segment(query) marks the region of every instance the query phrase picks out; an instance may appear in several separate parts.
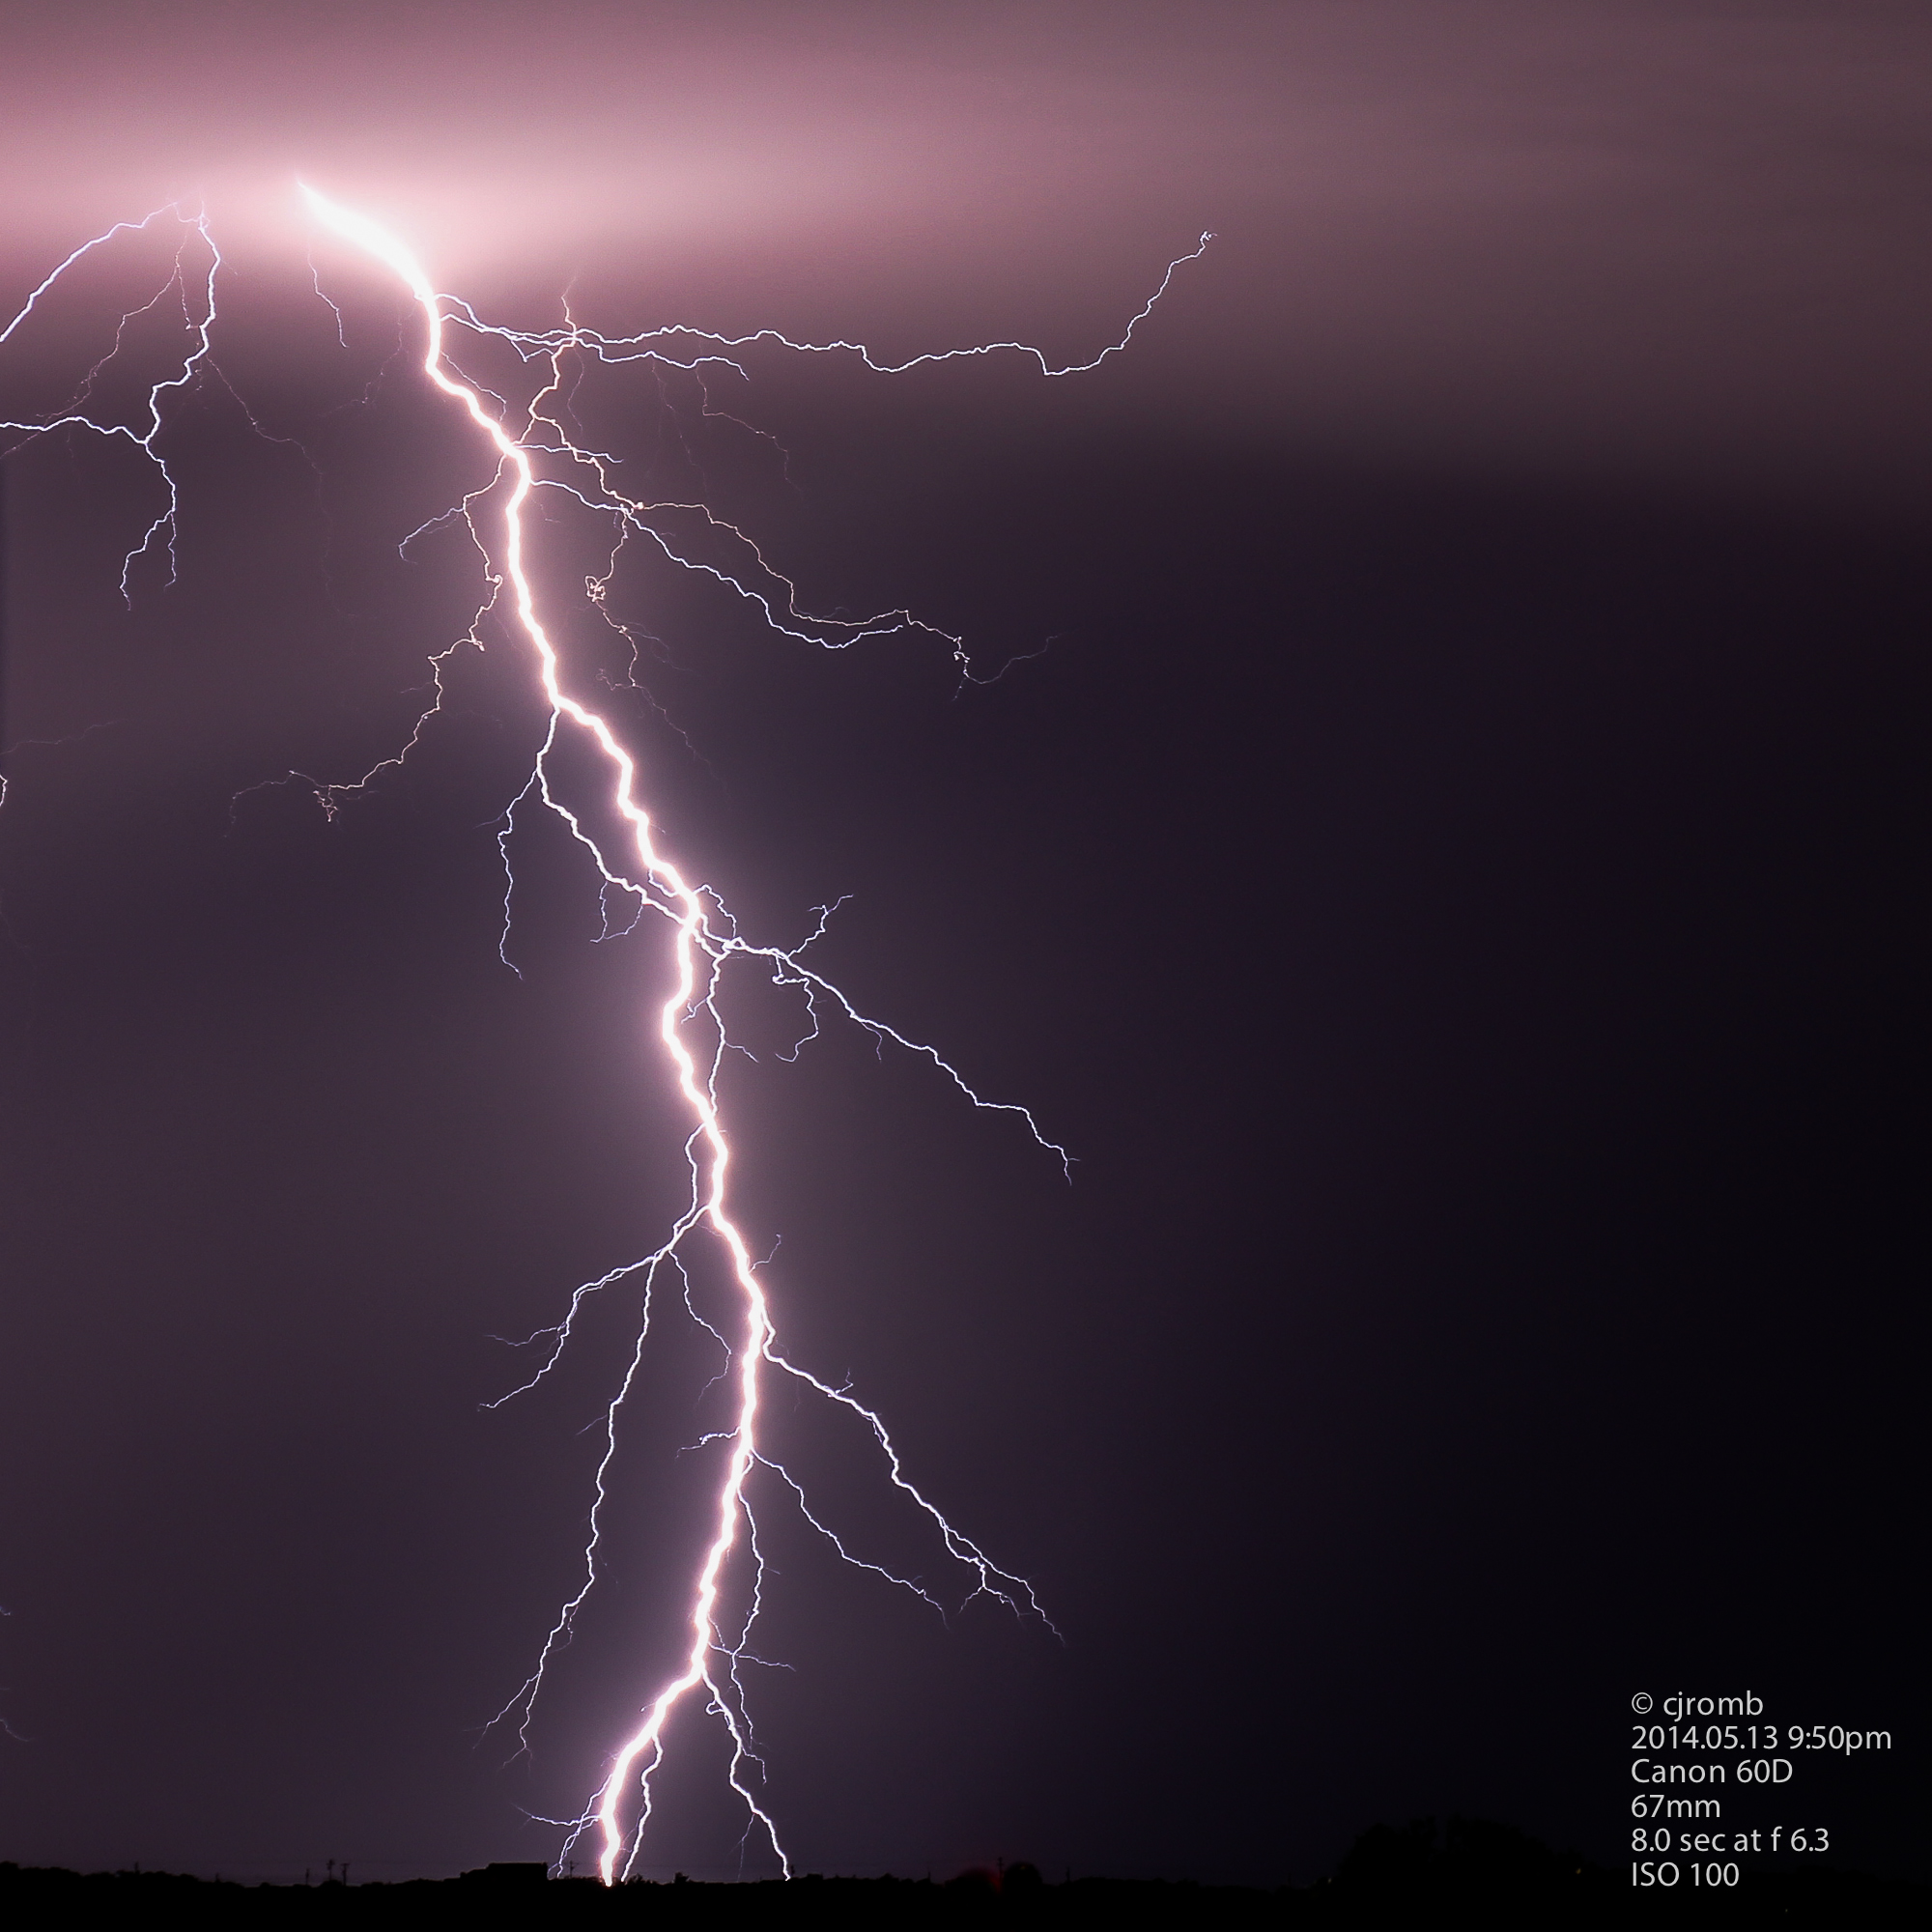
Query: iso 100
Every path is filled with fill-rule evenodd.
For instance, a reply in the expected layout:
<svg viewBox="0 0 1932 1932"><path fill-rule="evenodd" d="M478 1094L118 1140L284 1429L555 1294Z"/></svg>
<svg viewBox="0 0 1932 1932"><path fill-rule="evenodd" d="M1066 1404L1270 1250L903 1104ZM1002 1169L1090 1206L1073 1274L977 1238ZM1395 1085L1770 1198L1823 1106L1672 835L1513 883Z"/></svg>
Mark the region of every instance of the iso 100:
<svg viewBox="0 0 1932 1932"><path fill-rule="evenodd" d="M1739 1865L1736 1861L1698 1863L1694 1862L1682 1868L1673 1861L1632 1862L1632 1884L1640 1889L1676 1887L1687 1870L1693 1887L1736 1887L1739 1882Z"/></svg>

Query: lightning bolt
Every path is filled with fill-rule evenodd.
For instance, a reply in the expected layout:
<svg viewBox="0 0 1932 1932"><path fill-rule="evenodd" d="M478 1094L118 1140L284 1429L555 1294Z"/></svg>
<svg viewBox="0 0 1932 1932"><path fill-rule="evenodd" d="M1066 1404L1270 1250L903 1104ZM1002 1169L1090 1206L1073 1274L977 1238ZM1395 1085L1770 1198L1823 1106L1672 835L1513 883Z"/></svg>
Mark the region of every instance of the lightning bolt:
<svg viewBox="0 0 1932 1932"><path fill-rule="evenodd" d="M188 214L180 204L170 203L155 210L138 222L121 222L74 250L34 289L26 303L0 333L2 345L30 319L43 298L74 265L123 233L144 233L168 217L192 234L180 237L171 276L149 301L122 314L110 349L93 364L69 406L38 423L0 418L0 427L36 435L62 428L83 430L134 444L147 457L163 483L166 502L124 559L121 581L123 598L131 604L131 575L137 562L164 539L168 557L170 585L176 581L177 559L175 545L180 493L173 470L156 443L164 427L163 407L171 395L187 389L210 356L215 311L214 281L223 261L203 209ZM134 321L162 307L172 296L178 301L183 324L194 340L177 374L157 380L147 392L145 423L104 423L89 414L86 407L101 370L120 351ZM197 273L188 266L187 249L196 236L206 247L206 266Z"/></svg>
<svg viewBox="0 0 1932 1932"><path fill-rule="evenodd" d="M483 559L488 594L467 636L433 658L436 697L403 749L353 782L324 782L297 774L327 814L405 759L442 702L441 667L506 596L512 627L531 654L549 716L530 777L506 812L497 835L505 867L504 962L514 882L508 855L518 809L532 799L563 823L597 871L609 924L611 896L668 923L673 985L655 1012L655 1034L686 1115L691 1195L659 1249L576 1288L560 1323L526 1339L551 1343L546 1359L504 1402L538 1385L560 1361L586 1302L622 1280L641 1281L642 1311L628 1367L606 1409L580 1587L561 1606L527 1680L493 1722L515 1717L523 1744L548 1669L598 1578L619 1417L642 1365L656 1291L674 1276L687 1313L721 1345L730 1384L731 1425L703 1438L727 1450L711 1507L709 1539L691 1585L683 1658L611 1753L602 1784L569 1828L559 1864L585 1834L596 1834L598 1874L607 1886L629 1874L639 1854L670 1718L690 1699L722 1721L731 1748L726 1779L788 1877L792 1865L750 1774L763 1775L739 1674L763 1603L765 1570L750 1487L760 1470L842 1559L947 1611L926 1586L856 1553L810 1506L802 1484L758 1442L765 1377L776 1373L852 1417L872 1437L890 1483L924 1517L970 1584L965 1601L984 1595L1053 1629L1027 1579L1001 1569L912 1482L882 1417L850 1391L791 1361L778 1347L771 1303L731 1206L732 1149L719 1107L719 1072L731 1044L718 1000L724 974L741 960L803 998L809 1026L787 1058L817 1035L827 1012L931 1064L976 1108L1011 1115L1070 1174L1070 1157L1022 1104L985 1099L940 1052L867 1013L803 959L836 908L821 908L815 930L790 949L749 942L710 887L693 883L662 845L640 792L639 766L608 717L569 690L526 566L534 493L554 490L615 526L611 569L586 582L588 600L628 639L603 605L619 552L635 537L744 597L779 634L829 649L888 633L921 631L946 641L963 677L976 677L962 640L898 610L849 620L818 617L801 610L797 588L745 533L699 503L645 503L617 487L615 457L580 441L570 419L571 368L578 362L655 362L696 375L720 365L744 373L729 352L769 344L807 354L854 355L878 374L1005 352L1030 356L1050 379L1088 371L1124 350L1182 267L1205 251L1210 237L1174 262L1120 338L1087 361L1058 365L1030 344L984 344L884 362L859 342L800 342L770 329L734 337L677 326L621 337L577 326L524 331L484 321L468 303L439 293L417 257L390 230L304 185L299 191L313 222L384 270L409 296L423 327L422 375L465 418L492 462L492 479L404 541L460 520ZM123 314L113 341L67 406L38 420L0 421L32 437L67 428L128 440L159 472L164 503L123 563L124 596L139 559L164 544L173 582L179 494L159 440L169 400L212 373L216 276L223 264L204 212L171 204L86 242L43 279L0 336L3 345L77 262L119 238L173 220L181 231L172 272L150 302ZM89 412L93 386L137 317L178 301L187 341L178 369L149 387L144 417L123 424ZM464 373L450 354L450 330L506 345L525 366L549 366L515 433L511 404ZM610 847L553 781L554 758L566 738L593 749L619 843ZM684 1257L700 1237L722 1249L737 1302L730 1333L697 1311ZM680 519L737 551L744 561L728 569L673 537ZM726 1615L727 1576L741 1555L748 1574L741 1615ZM342 318L311 265L316 294Z"/></svg>

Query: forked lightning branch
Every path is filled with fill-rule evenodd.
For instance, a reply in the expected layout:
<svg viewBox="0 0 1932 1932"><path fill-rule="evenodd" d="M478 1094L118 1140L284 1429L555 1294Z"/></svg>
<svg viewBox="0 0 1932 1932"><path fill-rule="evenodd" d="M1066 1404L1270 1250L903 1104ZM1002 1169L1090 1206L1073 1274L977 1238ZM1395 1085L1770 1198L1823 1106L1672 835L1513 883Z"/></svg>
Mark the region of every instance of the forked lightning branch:
<svg viewBox="0 0 1932 1932"><path fill-rule="evenodd" d="M720 899L667 852L645 801L645 778L614 717L571 687L530 573L537 493L555 492L611 523L616 554L637 541L729 588L786 638L837 649L869 636L923 632L944 641L964 676L975 674L963 640L895 610L854 620L815 617L745 532L698 504L654 504L619 489L617 459L583 442L568 408L572 370L588 362L702 371L753 344L855 356L880 375L957 357L1006 353L1032 357L1044 377L1071 376L1122 352L1197 247L1174 261L1120 338L1084 362L1057 365L1033 346L1003 342L883 362L858 342L799 342L768 330L733 337L675 327L624 337L576 325L528 331L487 322L468 303L439 292L418 256L387 228L304 185L299 200L325 248L314 288L326 302L327 275L384 275L407 300L423 378L470 434L476 460L446 515L466 526L480 557L483 601L466 637L433 654L436 697L394 756L360 777L302 780L330 817L383 769L407 759L440 703L447 656L496 622L524 647L549 720L526 783L506 805L497 838L505 866L505 928L515 902L509 845L520 809L549 810L568 829L606 894L663 925L672 984L652 1018L663 1072L686 1119L690 1195L656 1249L576 1288L522 1394L556 1367L589 1300L625 1282L641 1292L635 1340L605 1411L581 1574L538 1649L529 1677L498 1714L525 1740L548 1670L597 1583L613 1500L619 1417L639 1383L654 1299L666 1284L726 1351L731 1422L706 1440L722 1458L701 1561L687 1581L682 1661L617 1734L592 1799L566 1827L559 1863L587 1836L607 1885L630 1873L640 1856L672 1715L693 1699L724 1728L730 1788L788 1876L791 1866L770 1809L741 1674L765 1591L754 1510L792 1509L845 1560L946 1612L938 1590L854 1548L759 1436L760 1408L775 1376L843 1412L874 1443L882 1477L923 1520L958 1579L953 1603L987 1597L1052 1629L1028 1581L997 1564L914 1484L880 1415L854 1393L791 1359L779 1345L770 1297L733 1210L733 1147L720 1104L720 1073L730 1045L720 998L728 975L751 970L802 998L809 1041L827 1021L858 1027L883 1048L920 1056L973 1107L1007 1116L1064 1167L1069 1158L1022 1104L984 1097L942 1053L860 1009L807 960L812 939L785 948L745 938ZM169 205L84 242L47 274L0 334L0 344L31 339L52 292L78 264L130 236L175 231L171 272L149 301L118 316L108 347L63 408L0 423L27 440L57 432L110 438L137 449L157 479L157 505L123 560L122 590L134 597L144 560L162 555L174 581L180 493L162 442L173 410L201 382L227 382L216 357L223 257L206 211ZM102 377L143 314L179 307L186 346L127 420L96 403ZM529 378L526 399L506 399L467 377L451 350L453 335L506 345ZM687 1267L702 1245L723 1263L736 1297L735 1330L709 1322L692 1303ZM693 516L741 562L727 567L677 540ZM563 776L590 753L603 793L586 796ZM599 608L608 576L585 589Z"/></svg>

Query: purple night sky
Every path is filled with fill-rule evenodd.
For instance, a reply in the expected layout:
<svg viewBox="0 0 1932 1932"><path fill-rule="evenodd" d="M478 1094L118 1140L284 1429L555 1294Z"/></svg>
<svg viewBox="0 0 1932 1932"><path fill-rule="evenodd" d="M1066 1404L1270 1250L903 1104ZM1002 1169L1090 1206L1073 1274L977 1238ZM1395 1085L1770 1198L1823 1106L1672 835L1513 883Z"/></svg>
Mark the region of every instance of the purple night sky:
<svg viewBox="0 0 1932 1932"><path fill-rule="evenodd" d="M1493 1816L1613 1863L1627 1857L1631 1692L1751 1688L1799 1717L1911 1728L1924 1708L1909 1558L1922 1446L1926 535L1932 505L1927 223L1932 20L1917 6L1283 0L1283 4L1 4L0 324L70 248L173 197L203 198L227 257L213 361L162 440L182 484L178 571L119 564L157 503L130 451L62 434L0 446L0 1860L289 1876L343 1857L371 1879L548 1857L670 1654L701 1503L688 1448L709 1424L702 1333L667 1334L626 1436L608 1571L520 1756L484 1723L522 1682L578 1560L597 1421L637 1311L612 1305L537 1396L486 1411L574 1286L650 1248L680 1203L683 1131L646 1037L662 932L604 944L581 858L554 825L525 834L507 972L496 832L543 725L527 667L504 638L463 659L418 753L330 822L285 772L353 780L409 737L428 672L478 601L461 538L397 543L476 481L477 450L425 388L394 292L321 249L347 340L309 287L298 176L404 235L442 288L517 326L695 327L864 341L885 357L1012 338L1083 361L1211 229L1122 356L1061 382L1015 356L888 376L759 348L703 397L688 374L640 368L584 401L642 489L736 518L825 612L909 607L1007 675L961 688L945 645L912 633L826 653L766 632L717 586L632 553L609 607L642 643L638 695L595 618L563 618L572 672L617 704L669 845L758 938L796 942L835 898L824 969L1071 1149L1075 1174L911 1061L835 1033L786 1065L783 1003L744 1010L761 1065L733 1075L744 1208L789 1344L887 1415L919 1480L994 1557L1030 1577L1066 1641L976 1603L947 1625L774 1515L756 1703L775 1809L800 1869L944 1873L1002 1857L1077 1872L1305 1883L1378 1818ZM141 239L85 268L0 354L0 418L56 408L167 270ZM715 1728L675 1735L643 1873L747 1874ZM1817 1771L1854 1867L1922 1871L1905 1764ZM863 1457L784 1410L843 1525L894 1562L922 1560ZM561 610L604 558L563 513L541 526L537 589Z"/></svg>

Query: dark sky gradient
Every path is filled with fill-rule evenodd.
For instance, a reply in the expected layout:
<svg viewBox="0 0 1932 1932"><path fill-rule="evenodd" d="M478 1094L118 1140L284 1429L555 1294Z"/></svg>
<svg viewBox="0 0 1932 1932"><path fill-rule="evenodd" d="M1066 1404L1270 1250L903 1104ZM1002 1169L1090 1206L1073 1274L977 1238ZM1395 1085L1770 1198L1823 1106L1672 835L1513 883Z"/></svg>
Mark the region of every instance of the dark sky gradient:
<svg viewBox="0 0 1932 1932"><path fill-rule="evenodd" d="M393 305L369 286L350 304L350 353L301 291L297 170L402 227L440 283L537 322L571 282L581 315L861 335L893 354L1009 334L1089 354L1212 228L1131 355L1065 384L1017 361L892 380L761 355L723 400L792 452L696 422L677 381L620 419L671 495L700 470L823 607L910 603L991 662L1053 642L985 689L957 690L944 650L916 638L826 656L639 557L619 612L666 640L651 689L696 752L635 704L629 725L669 837L759 937L792 938L843 893L827 969L880 1013L1019 1100L1078 1155L1075 1183L915 1066L836 1037L732 1077L747 1213L800 1355L877 1400L932 1492L1045 1600L1065 1647L980 1606L950 1631L773 1519L773 1798L805 1869L945 1871L1001 1855L1048 1869L1277 1881L1328 1866L1364 1825L1457 1808L1628 1856L1628 1697L1750 1686L1790 1720L1889 1724L1891 1760L1852 1772L1807 1767L1786 1812L1830 1823L1847 1863L1923 1870L1921 1594L1927 392L1924 107L1932 26L1891 6L1 8L6 312L68 246L204 184L236 260L220 363L270 430L301 435L323 467L255 438L216 387L184 412L181 582L140 576L131 613L115 586L153 485L97 445L47 440L6 464L6 771L0 953L0 1859L295 1874L346 1856L374 1878L546 1855L663 1657L685 1569L704 1355L665 1330L663 1368L627 1452L611 1569L520 1765L476 1727L513 1690L568 1586L617 1308L541 1398L488 1414L516 1359L490 1339L554 1320L573 1283L649 1246L677 1194L677 1129L641 1015L663 969L656 935L596 946L596 911L561 838L532 831L520 860L518 980L496 959L500 876L491 831L540 728L513 651L464 661L448 710L401 777L332 824L292 791L237 791L292 768L350 778L414 717L423 657L461 630L474 594L460 544L393 553L471 476L448 417L392 373ZM709 1758L687 1725L652 1869L732 1866ZM0 414L43 405L102 346L81 302L0 355ZM847 1447L785 1415L847 1522L899 1536ZM558 525L541 582L560 602L596 561ZM586 678L615 661L592 626L570 627ZM745 1008L747 1036L778 1040L784 1015Z"/></svg>

